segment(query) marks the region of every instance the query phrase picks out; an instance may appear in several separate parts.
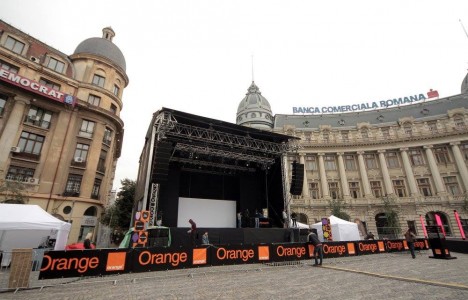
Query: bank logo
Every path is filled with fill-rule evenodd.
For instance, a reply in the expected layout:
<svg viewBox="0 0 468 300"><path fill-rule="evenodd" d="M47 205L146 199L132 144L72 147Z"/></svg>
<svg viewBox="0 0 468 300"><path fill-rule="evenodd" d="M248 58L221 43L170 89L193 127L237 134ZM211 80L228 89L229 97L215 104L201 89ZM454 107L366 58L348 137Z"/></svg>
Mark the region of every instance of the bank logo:
<svg viewBox="0 0 468 300"><path fill-rule="evenodd" d="M125 269L126 253L127 252L109 252L108 255L106 267L106 271L122 271Z"/></svg>

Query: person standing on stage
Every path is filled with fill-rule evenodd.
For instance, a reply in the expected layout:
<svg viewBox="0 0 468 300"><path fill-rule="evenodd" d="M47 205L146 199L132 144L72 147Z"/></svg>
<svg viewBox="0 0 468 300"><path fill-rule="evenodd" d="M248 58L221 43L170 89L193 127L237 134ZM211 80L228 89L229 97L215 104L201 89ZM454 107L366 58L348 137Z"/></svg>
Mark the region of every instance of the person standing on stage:
<svg viewBox="0 0 468 300"><path fill-rule="evenodd" d="M255 216L254 214L255 220L255 228L259 228L259 222L261 215L258 211L259 210L255 210Z"/></svg>
<svg viewBox="0 0 468 300"><path fill-rule="evenodd" d="M237 228L241 228L242 226L242 216L241 212L238 212L237 215Z"/></svg>
<svg viewBox="0 0 468 300"><path fill-rule="evenodd" d="M314 245L314 256L315 262L314 266L321 265L322 265L323 257L323 253L322 244L315 233L310 230L310 232L308 236L308 241ZM319 264L318 262L318 257L320 260Z"/></svg>
<svg viewBox="0 0 468 300"><path fill-rule="evenodd" d="M196 246L196 238L197 230L196 223L191 219L189 219L189 223L191 224L191 229L187 232L190 234L192 246Z"/></svg>
<svg viewBox="0 0 468 300"><path fill-rule="evenodd" d="M405 238L406 240L411 253L412 258L414 259L416 258L415 254L414 243L416 236L409 227L405 234Z"/></svg>

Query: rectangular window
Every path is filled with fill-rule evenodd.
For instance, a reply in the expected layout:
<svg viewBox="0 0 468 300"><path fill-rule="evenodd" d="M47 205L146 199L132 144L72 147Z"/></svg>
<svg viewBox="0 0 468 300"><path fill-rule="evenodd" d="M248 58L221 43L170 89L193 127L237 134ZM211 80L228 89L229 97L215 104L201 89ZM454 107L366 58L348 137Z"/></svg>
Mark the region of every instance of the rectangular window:
<svg viewBox="0 0 468 300"><path fill-rule="evenodd" d="M360 198L361 196L359 182L349 182L349 188L351 197L357 199L355 198Z"/></svg>
<svg viewBox="0 0 468 300"><path fill-rule="evenodd" d="M377 163L376 160L375 154L364 154L364 158L366 166L366 168L370 170L371 169L378 169Z"/></svg>
<svg viewBox="0 0 468 300"><path fill-rule="evenodd" d="M417 182L419 190L421 195L426 196L432 196L431 188L430 183L428 178L419 178L421 179L417 179Z"/></svg>
<svg viewBox="0 0 468 300"><path fill-rule="evenodd" d="M338 199L339 195L339 187L338 182L330 182L328 183L329 187L329 194L332 199Z"/></svg>
<svg viewBox="0 0 468 300"><path fill-rule="evenodd" d="M28 112L28 114L25 118L25 123L36 126L38 126L45 129L49 129L51 124L52 112L43 109L35 106L31 106Z"/></svg>
<svg viewBox="0 0 468 300"><path fill-rule="evenodd" d="M41 84L51 89L59 91L61 86L60 85L48 80L41 78L39 82Z"/></svg>
<svg viewBox="0 0 468 300"><path fill-rule="evenodd" d="M64 63L54 58L50 57L49 60L47 67L59 73L63 73L65 65Z"/></svg>
<svg viewBox="0 0 468 300"><path fill-rule="evenodd" d="M46 137L42 136L32 133L24 131L21 134L20 141L19 139L18 147L20 147L21 151L22 152L31 154L36 155L40 155L45 138Z"/></svg>
<svg viewBox="0 0 468 300"><path fill-rule="evenodd" d="M6 105L7 99L8 99L7 96L0 94L0 116L2 116Z"/></svg>
<svg viewBox="0 0 468 300"><path fill-rule="evenodd" d="M346 154L348 155L344 155L345 165L345 169L348 171L356 170L357 169L356 164L355 157L354 155L350 155Z"/></svg>
<svg viewBox="0 0 468 300"><path fill-rule="evenodd" d="M85 144L78 143L75 150L74 157L75 162L84 162L87 160L87 156L89 151L89 145ZM77 160L81 160L82 161L77 161Z"/></svg>
<svg viewBox="0 0 468 300"><path fill-rule="evenodd" d="M318 157L309 155L307 156L306 157L306 170L316 171L317 169L317 158Z"/></svg>
<svg viewBox="0 0 468 300"><path fill-rule="evenodd" d="M324 159L325 170L335 170L337 169L336 164L335 157L331 155L326 155L325 154Z"/></svg>
<svg viewBox="0 0 468 300"><path fill-rule="evenodd" d="M120 88L116 85L114 85L114 89L113 92L115 96L119 96L119 94Z"/></svg>
<svg viewBox="0 0 468 300"><path fill-rule="evenodd" d="M406 197L406 190L405 185L403 180L393 180L393 185L395 194L399 197Z"/></svg>
<svg viewBox="0 0 468 300"><path fill-rule="evenodd" d="M5 46L5 48L9 49L14 52L21 55L25 47L25 44L9 36L8 36L4 46Z"/></svg>
<svg viewBox="0 0 468 300"><path fill-rule="evenodd" d="M79 136L88 138L92 138L94 132L95 122L86 120L83 120L82 123L79 133Z"/></svg>
<svg viewBox="0 0 468 300"><path fill-rule="evenodd" d="M117 112L117 107L113 104L111 104L110 109L110 111L114 114L118 113Z"/></svg>
<svg viewBox="0 0 468 300"><path fill-rule="evenodd" d="M0 68L4 69L10 72L10 73L14 73L17 74L19 70L20 69L0 59Z"/></svg>
<svg viewBox="0 0 468 300"><path fill-rule="evenodd" d="M110 129L106 127L104 133L103 139L103 143L107 145L110 145L112 141L112 137L113 131Z"/></svg>
<svg viewBox="0 0 468 300"><path fill-rule="evenodd" d="M448 193L452 195L461 195L460 190L456 176L449 176L443 178Z"/></svg>
<svg viewBox="0 0 468 300"><path fill-rule="evenodd" d="M93 78L92 84L96 85L100 87L104 87L105 82L105 78L101 76L95 74Z"/></svg>
<svg viewBox="0 0 468 300"><path fill-rule="evenodd" d="M413 150L411 150L409 151L409 155L411 163L413 166L417 166L424 165L424 160L422 155L421 150L417 149Z"/></svg>
<svg viewBox="0 0 468 300"><path fill-rule="evenodd" d="M361 136L363 140L368 140L369 138L369 134L368 129L362 129L361 132Z"/></svg>
<svg viewBox="0 0 468 300"><path fill-rule="evenodd" d="M449 156L447 147L443 146L444 147L438 147L434 148L434 153L436 160L438 164L447 164L451 162Z"/></svg>
<svg viewBox="0 0 468 300"><path fill-rule="evenodd" d="M98 171L102 173L105 173L106 169L105 163L106 164L107 151L103 150L101 150L101 151L98 163L97 170Z"/></svg>
<svg viewBox="0 0 468 300"><path fill-rule="evenodd" d="M319 199L319 187L318 183L314 182L310 182L312 183L309 183L309 189L310 195L312 199Z"/></svg>
<svg viewBox="0 0 468 300"><path fill-rule="evenodd" d="M381 198L382 196L382 191L381 182L379 181L370 181L371 191L375 198Z"/></svg>
<svg viewBox="0 0 468 300"><path fill-rule="evenodd" d="M323 133L322 131L322 138L324 143L328 143L329 141L330 136L328 131L324 131Z"/></svg>
<svg viewBox="0 0 468 300"><path fill-rule="evenodd" d="M34 177L35 169L16 166L10 166L7 173L6 178L6 180L17 181L24 182L28 182L29 179Z"/></svg>
<svg viewBox="0 0 468 300"><path fill-rule="evenodd" d="M92 104L90 105L98 106L100 105L101 97L100 97L90 94L88 97L88 103Z"/></svg>
<svg viewBox="0 0 468 300"><path fill-rule="evenodd" d="M91 195L92 200L93 199L99 199L99 197L101 182L102 182L101 179L95 178Z"/></svg>
<svg viewBox="0 0 468 300"><path fill-rule="evenodd" d="M347 131L343 131L342 130L341 135L343 142L349 142L349 132Z"/></svg>
<svg viewBox="0 0 468 300"><path fill-rule="evenodd" d="M407 136L410 137L412 136L413 132L412 126L410 125L405 125L404 127L404 131Z"/></svg>
<svg viewBox="0 0 468 300"><path fill-rule="evenodd" d="M67 196L79 196L80 192L82 179L82 175L73 174L69 174L68 180L67 181L64 195Z"/></svg>
<svg viewBox="0 0 468 300"><path fill-rule="evenodd" d="M386 155L387 164L388 168L398 168L400 167L398 157L396 152L387 152Z"/></svg>

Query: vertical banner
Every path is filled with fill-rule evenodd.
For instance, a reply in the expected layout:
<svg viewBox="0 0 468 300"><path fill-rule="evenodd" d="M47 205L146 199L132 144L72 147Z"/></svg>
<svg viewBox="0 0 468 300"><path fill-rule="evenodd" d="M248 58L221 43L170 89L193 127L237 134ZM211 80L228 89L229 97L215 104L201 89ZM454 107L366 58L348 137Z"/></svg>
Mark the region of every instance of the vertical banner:
<svg viewBox="0 0 468 300"><path fill-rule="evenodd" d="M333 241L331 226L330 219L328 218L322 218L322 225L323 237L324 241Z"/></svg>
<svg viewBox="0 0 468 300"><path fill-rule="evenodd" d="M420 220L424 235L425 238L429 237L427 236L427 232L424 220L421 214L420 216Z"/></svg>
<svg viewBox="0 0 468 300"><path fill-rule="evenodd" d="M132 242L132 247L145 247L147 243L148 238L147 225L149 221L150 217L150 212L146 210L142 210L144 211L138 211L135 213L134 224L134 231L131 237Z"/></svg>
<svg viewBox="0 0 468 300"><path fill-rule="evenodd" d="M458 213L455 209L454 211L455 219L456 219L460 232L462 239L464 240L466 239L464 230L460 220L460 218Z"/></svg>
<svg viewBox="0 0 468 300"><path fill-rule="evenodd" d="M445 229L441 220L440 216L437 214L435 214L435 217L437 225L440 226L442 232L445 238L446 235L445 230Z"/></svg>

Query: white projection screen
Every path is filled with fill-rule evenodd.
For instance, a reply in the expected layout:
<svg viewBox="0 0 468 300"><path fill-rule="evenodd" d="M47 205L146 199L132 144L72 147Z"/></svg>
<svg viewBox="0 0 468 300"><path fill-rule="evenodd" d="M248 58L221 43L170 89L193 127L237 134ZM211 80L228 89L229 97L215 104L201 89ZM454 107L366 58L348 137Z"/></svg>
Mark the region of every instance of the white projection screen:
<svg viewBox="0 0 468 300"><path fill-rule="evenodd" d="M189 219L192 219L196 223L197 227L214 228L236 228L236 200L216 200L210 199L188 198L179 197L177 228L178 227L190 227Z"/></svg>

